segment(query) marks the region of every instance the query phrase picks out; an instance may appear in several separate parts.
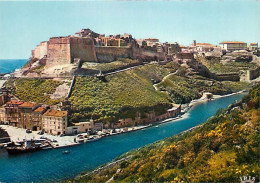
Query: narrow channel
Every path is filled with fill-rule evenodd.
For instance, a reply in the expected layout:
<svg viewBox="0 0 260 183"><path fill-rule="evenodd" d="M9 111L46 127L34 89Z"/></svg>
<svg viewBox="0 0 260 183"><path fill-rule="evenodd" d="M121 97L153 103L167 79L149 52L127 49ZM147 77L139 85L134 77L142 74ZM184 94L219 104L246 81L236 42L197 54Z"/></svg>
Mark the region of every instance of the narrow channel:
<svg viewBox="0 0 260 183"><path fill-rule="evenodd" d="M206 121L210 117L214 115L219 108L225 108L230 104L237 100L241 100L245 94L238 94L214 100L196 104L190 110L187 114L187 118L182 119L162 124L157 127L151 127L144 130L137 131L104 138L98 141L91 142L78 146L43 151L13 156L8 155L5 149L0 149L0 182L41 182L52 181L54 182L76 176L82 172L92 170L103 164L104 164L112 160L118 156L132 149L137 148L174 135L200 124ZM69 149L72 152L69 154L61 154L65 149Z"/></svg>

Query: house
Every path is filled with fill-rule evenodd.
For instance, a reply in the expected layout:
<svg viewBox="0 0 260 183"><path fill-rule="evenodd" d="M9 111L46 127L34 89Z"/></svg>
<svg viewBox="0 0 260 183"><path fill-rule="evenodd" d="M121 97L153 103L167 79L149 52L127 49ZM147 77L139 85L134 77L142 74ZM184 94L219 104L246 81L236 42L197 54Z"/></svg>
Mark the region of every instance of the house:
<svg viewBox="0 0 260 183"><path fill-rule="evenodd" d="M50 109L48 109L42 116L42 122L44 131L50 134L57 135L66 134L67 131L68 117L67 111L61 111Z"/></svg>
<svg viewBox="0 0 260 183"><path fill-rule="evenodd" d="M135 125L135 121L131 118L123 118L125 119L121 119L117 121L114 125L114 127L119 128L133 126Z"/></svg>
<svg viewBox="0 0 260 183"><path fill-rule="evenodd" d="M88 132L91 133L94 131L94 124L92 118L89 122L85 122L73 123L73 126L67 127L67 133L65 134L71 134L86 133Z"/></svg>
<svg viewBox="0 0 260 183"><path fill-rule="evenodd" d="M33 111L31 115L32 115L31 120L31 122L32 130L36 131L44 129L42 127L42 116L48 109L43 107L39 107L34 110Z"/></svg>
<svg viewBox="0 0 260 183"><path fill-rule="evenodd" d="M250 51L256 51L258 48L258 43L250 43L249 48Z"/></svg>
<svg viewBox="0 0 260 183"><path fill-rule="evenodd" d="M0 107L0 124L6 124L7 123L6 119L5 108L4 107Z"/></svg>
<svg viewBox="0 0 260 183"><path fill-rule="evenodd" d="M33 110L37 108L39 105L35 103L29 102L25 102L21 104L18 107L18 114L19 118L18 123L18 127L21 128L33 130L35 130L38 128L34 129L36 128L33 129L34 126L33 126L32 122Z"/></svg>
<svg viewBox="0 0 260 183"><path fill-rule="evenodd" d="M15 100L10 100L12 101L7 102L4 107L5 108L6 120L7 121L9 125L16 127L18 127L19 119L19 111L18 106L22 104L23 102Z"/></svg>
<svg viewBox="0 0 260 183"><path fill-rule="evenodd" d="M101 122L96 122L98 123L94 123L94 131L102 131L103 127L103 123Z"/></svg>
<svg viewBox="0 0 260 183"><path fill-rule="evenodd" d="M228 51L232 51L230 52L237 50L246 50L247 48L247 43L239 41L225 41L220 43L219 43L222 49Z"/></svg>

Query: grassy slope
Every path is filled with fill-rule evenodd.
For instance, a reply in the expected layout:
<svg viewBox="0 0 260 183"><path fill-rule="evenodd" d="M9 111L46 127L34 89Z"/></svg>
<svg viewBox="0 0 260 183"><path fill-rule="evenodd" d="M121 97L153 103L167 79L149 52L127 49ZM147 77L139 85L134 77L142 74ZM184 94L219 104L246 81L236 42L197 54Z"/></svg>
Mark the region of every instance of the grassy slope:
<svg viewBox="0 0 260 183"><path fill-rule="evenodd" d="M103 170L96 174L82 178L76 178L72 182L104 182L114 176L113 182L168 182L172 181L185 182L240 182L239 177L244 175L253 176L259 181L260 165L260 160L259 156L260 150L260 137L259 133L260 127L260 85L250 93L249 97L244 97L243 102L247 104L241 109L223 110L215 116L211 118L201 127L192 132L187 133L181 136L175 136L123 155L122 157L132 155L131 159L109 168Z"/></svg>
<svg viewBox="0 0 260 183"><path fill-rule="evenodd" d="M124 68L128 67L129 66L138 65L140 62L138 60L134 60L130 59L119 58L118 60L108 63L96 63L95 65L86 63L83 63L84 68L89 69L97 70L99 72L100 68L102 71L103 72L109 72Z"/></svg>
<svg viewBox="0 0 260 183"><path fill-rule="evenodd" d="M219 74L232 73L237 73L241 70L255 69L257 66L257 64L249 62L232 62L224 64L222 64L218 58L210 60L205 59L207 58L201 57L196 58L203 63L211 72Z"/></svg>
<svg viewBox="0 0 260 183"><path fill-rule="evenodd" d="M171 102L180 103L186 103L192 100L200 97L200 92L206 90L214 93L215 94L225 94L235 92L247 88L248 85L244 83L235 82L219 82L198 76L194 76L190 78L178 76L172 76L157 85L161 91L167 91L170 95L165 92L156 91L153 86L153 82L151 81L159 82L170 73L175 71L179 67L174 64L170 63L165 66L160 66L157 64L147 65L129 70L125 72L115 74L106 77L107 82L102 81L92 76L77 78L70 100L73 106L72 121L76 121L87 118L93 117L94 119L110 121L122 117L133 117L136 115L136 111L145 112L155 108L157 112L161 114L168 107Z"/></svg>
<svg viewBox="0 0 260 183"><path fill-rule="evenodd" d="M133 69L128 71L109 76L106 77L107 82L100 81L100 80L94 77L87 77L77 78L72 94L70 98L73 106L73 111L84 111L87 118L90 114L96 118L104 119L108 119L112 116L113 117L118 117L119 113L123 113L125 117L131 117L136 114L133 108L145 109L146 108L153 107L159 104L169 106L170 103L167 96L163 93L159 92L156 92L152 85L151 79L161 80L164 76L168 74L167 70L156 65L147 65L142 67ZM83 114L77 113L72 114L74 118L83 117Z"/></svg>
<svg viewBox="0 0 260 183"><path fill-rule="evenodd" d="M57 100L51 100L49 94L50 94L54 93L57 87L62 83L58 81L48 80L33 78L22 78L18 79L12 79L7 82L6 86L12 88L12 92L16 95L15 96L22 100L28 101L32 101L34 102L48 104L52 105L57 103L61 101Z"/></svg>
<svg viewBox="0 0 260 183"><path fill-rule="evenodd" d="M200 96L200 92L205 91L212 92L210 93L217 94L221 94L221 95L235 92L239 91L248 87L248 83L236 82L230 82L228 81L220 82L199 76L196 75L189 78L187 77L181 77L176 75L172 75L157 85L162 91L167 91L170 95L172 100L176 103L186 103L192 100L192 99L199 98Z"/></svg>

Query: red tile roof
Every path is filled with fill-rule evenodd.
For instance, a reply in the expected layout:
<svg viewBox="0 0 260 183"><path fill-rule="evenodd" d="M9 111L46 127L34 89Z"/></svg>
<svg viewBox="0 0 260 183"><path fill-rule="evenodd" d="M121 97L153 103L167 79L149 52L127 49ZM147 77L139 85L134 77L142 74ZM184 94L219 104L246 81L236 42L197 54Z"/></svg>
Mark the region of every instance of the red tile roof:
<svg viewBox="0 0 260 183"><path fill-rule="evenodd" d="M26 108L32 108L36 106L38 104L29 102L25 102L20 105L19 106L19 107Z"/></svg>
<svg viewBox="0 0 260 183"><path fill-rule="evenodd" d="M33 111L36 112L40 112L40 113L44 111L46 108L40 107L39 107Z"/></svg>
<svg viewBox="0 0 260 183"><path fill-rule="evenodd" d="M51 109L48 110L42 115L47 116L60 117L67 116L67 111L59 111Z"/></svg>
<svg viewBox="0 0 260 183"><path fill-rule="evenodd" d="M224 41L219 44L247 44L245 42L239 41Z"/></svg>
<svg viewBox="0 0 260 183"><path fill-rule="evenodd" d="M214 46L212 44L208 43L196 43L196 46Z"/></svg>
<svg viewBox="0 0 260 183"><path fill-rule="evenodd" d="M19 105L23 103L23 102L15 100L10 100L12 101L7 102L7 104L18 104Z"/></svg>

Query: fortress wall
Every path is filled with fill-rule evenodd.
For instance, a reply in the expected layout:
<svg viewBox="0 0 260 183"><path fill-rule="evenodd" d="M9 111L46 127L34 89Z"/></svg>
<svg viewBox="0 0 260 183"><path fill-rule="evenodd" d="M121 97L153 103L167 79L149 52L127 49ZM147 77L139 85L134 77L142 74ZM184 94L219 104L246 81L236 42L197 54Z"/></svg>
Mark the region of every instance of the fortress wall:
<svg viewBox="0 0 260 183"><path fill-rule="evenodd" d="M73 62L74 58L78 58L83 61L93 62L97 62L96 54L94 46L93 40L89 38L82 38L72 37L71 36L70 41L71 62Z"/></svg>
<svg viewBox="0 0 260 183"><path fill-rule="evenodd" d="M235 74L232 73L230 74L217 74L216 76L216 80L221 81L239 81L240 79L240 78L239 74L233 73Z"/></svg>
<svg viewBox="0 0 260 183"><path fill-rule="evenodd" d="M43 58L46 54L47 55L48 46L48 42L47 41L45 42L41 42L40 45L39 45L33 50L32 51L32 57L39 59Z"/></svg>
<svg viewBox="0 0 260 183"><path fill-rule="evenodd" d="M48 48L48 52L46 66L61 64L67 64L71 62L70 47L69 37L58 37L56 38L50 38Z"/></svg>
<svg viewBox="0 0 260 183"><path fill-rule="evenodd" d="M165 54L163 53L153 51L141 48L133 48L133 58L136 59L146 61L152 61L159 60L161 61L166 60Z"/></svg>
<svg viewBox="0 0 260 183"><path fill-rule="evenodd" d="M110 62L114 61L118 58L132 58L132 48L130 47L117 47L103 46L101 47L95 47L97 60L100 62Z"/></svg>
<svg viewBox="0 0 260 183"><path fill-rule="evenodd" d="M250 80L254 79L260 76L260 66L254 70L251 70L250 73Z"/></svg>

